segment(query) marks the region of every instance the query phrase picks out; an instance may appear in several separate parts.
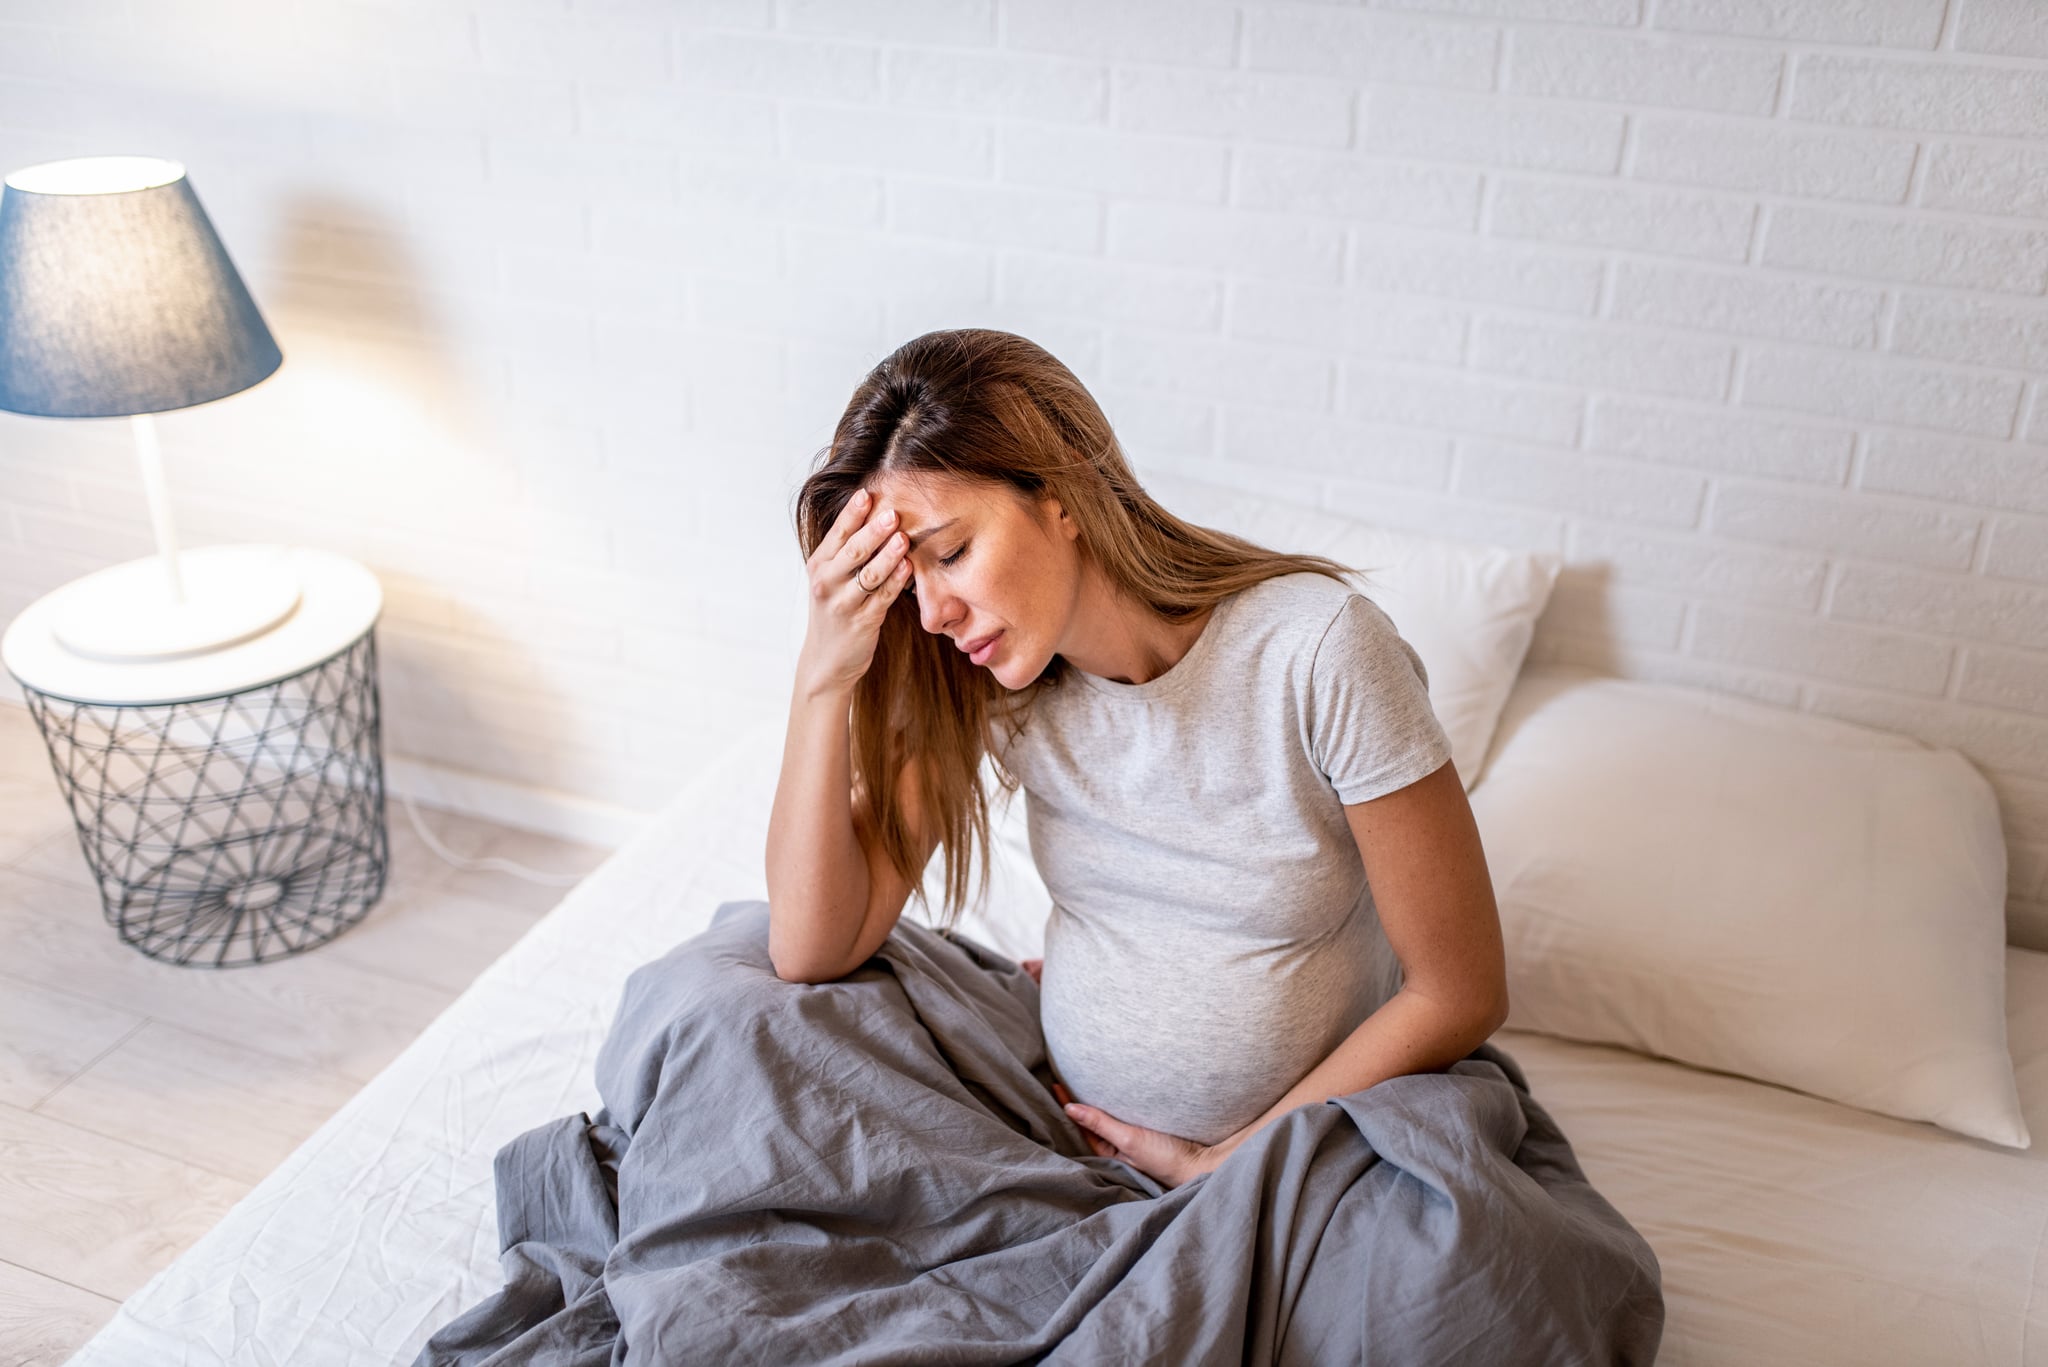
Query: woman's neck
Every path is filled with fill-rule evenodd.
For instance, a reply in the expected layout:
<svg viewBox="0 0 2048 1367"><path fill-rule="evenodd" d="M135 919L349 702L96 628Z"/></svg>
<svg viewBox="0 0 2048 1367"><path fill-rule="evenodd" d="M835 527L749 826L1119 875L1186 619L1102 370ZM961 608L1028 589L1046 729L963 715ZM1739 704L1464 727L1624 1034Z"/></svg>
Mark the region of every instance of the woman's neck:
<svg viewBox="0 0 2048 1367"><path fill-rule="evenodd" d="M1215 608L1213 604L1186 621L1174 622L1161 617L1146 605L1113 593L1107 583L1091 575L1084 583L1068 644L1060 652L1070 665L1086 673L1121 684L1141 684L1161 676L1179 662L1198 639Z"/></svg>

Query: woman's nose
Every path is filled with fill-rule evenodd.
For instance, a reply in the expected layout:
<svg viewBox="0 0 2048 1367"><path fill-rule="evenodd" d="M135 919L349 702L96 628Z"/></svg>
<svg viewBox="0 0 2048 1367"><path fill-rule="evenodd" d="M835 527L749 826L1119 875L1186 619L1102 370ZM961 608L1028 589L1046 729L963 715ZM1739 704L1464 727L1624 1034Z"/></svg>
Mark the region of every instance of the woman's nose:
<svg viewBox="0 0 2048 1367"><path fill-rule="evenodd" d="M928 588L920 585L916 597L922 628L930 634L943 634L948 624L958 619L957 607L952 597L933 587Z"/></svg>

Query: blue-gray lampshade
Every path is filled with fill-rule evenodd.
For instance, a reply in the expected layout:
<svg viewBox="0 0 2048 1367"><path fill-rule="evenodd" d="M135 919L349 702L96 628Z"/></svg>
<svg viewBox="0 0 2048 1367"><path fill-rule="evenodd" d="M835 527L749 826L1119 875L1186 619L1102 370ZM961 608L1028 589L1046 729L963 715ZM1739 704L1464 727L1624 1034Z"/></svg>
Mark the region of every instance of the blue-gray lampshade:
<svg viewBox="0 0 2048 1367"><path fill-rule="evenodd" d="M282 362L280 351L178 163L146 158L101 157L49 163L9 174L0 193L0 410L50 417L127 416L185 408L237 393L268 377Z"/></svg>

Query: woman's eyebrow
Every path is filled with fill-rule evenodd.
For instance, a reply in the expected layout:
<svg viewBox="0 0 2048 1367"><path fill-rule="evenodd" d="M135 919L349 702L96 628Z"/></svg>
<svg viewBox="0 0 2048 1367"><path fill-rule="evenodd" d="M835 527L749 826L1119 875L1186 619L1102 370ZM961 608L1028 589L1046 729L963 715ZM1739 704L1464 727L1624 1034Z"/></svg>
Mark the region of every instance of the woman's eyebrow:
<svg viewBox="0 0 2048 1367"><path fill-rule="evenodd" d="M941 531L958 521L957 517L948 519L918 532L906 532L907 549L913 549L922 541L929 536Z"/></svg>

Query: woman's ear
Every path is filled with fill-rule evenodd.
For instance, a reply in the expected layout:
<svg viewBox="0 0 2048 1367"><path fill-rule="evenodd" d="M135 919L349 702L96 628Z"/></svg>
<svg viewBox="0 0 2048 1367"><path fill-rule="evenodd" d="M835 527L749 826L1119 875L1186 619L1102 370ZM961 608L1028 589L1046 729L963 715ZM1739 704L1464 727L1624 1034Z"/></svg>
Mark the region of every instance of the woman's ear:
<svg viewBox="0 0 2048 1367"><path fill-rule="evenodd" d="M1077 540L1079 535L1078 523L1069 515L1058 498L1047 494L1040 501L1041 514L1045 519L1048 526L1056 528L1070 541Z"/></svg>

